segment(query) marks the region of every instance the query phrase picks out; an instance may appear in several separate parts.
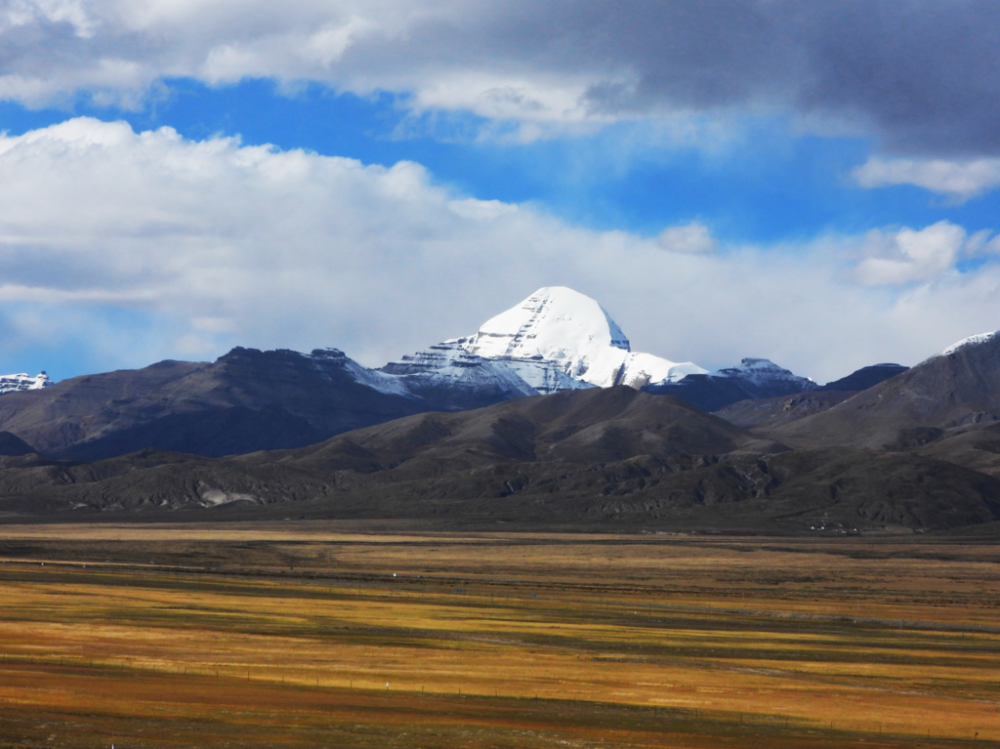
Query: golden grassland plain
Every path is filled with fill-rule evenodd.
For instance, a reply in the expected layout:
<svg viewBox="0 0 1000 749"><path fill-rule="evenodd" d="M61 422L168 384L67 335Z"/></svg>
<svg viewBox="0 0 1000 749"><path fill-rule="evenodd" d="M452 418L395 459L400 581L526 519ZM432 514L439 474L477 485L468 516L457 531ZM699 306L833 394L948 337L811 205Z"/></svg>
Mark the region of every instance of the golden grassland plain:
<svg viewBox="0 0 1000 749"><path fill-rule="evenodd" d="M47 525L0 526L0 747L454 747L881 747L1000 746L1000 546L982 542L918 538L766 539L648 535L362 532L328 522L218 526Z"/></svg>

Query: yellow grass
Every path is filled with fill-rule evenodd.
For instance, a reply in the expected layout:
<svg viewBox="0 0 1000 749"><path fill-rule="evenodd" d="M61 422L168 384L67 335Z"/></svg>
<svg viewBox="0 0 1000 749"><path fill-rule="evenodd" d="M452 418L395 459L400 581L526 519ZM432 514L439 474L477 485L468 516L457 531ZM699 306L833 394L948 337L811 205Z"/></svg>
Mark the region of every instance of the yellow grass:
<svg viewBox="0 0 1000 749"><path fill-rule="evenodd" d="M621 536L366 534L285 526L256 528L50 527L0 529L0 723L0 745L23 741L36 746L137 746L548 746L840 746L864 740L870 746L953 745L967 741L1000 742L1000 553L991 546L844 539L834 542Z"/></svg>

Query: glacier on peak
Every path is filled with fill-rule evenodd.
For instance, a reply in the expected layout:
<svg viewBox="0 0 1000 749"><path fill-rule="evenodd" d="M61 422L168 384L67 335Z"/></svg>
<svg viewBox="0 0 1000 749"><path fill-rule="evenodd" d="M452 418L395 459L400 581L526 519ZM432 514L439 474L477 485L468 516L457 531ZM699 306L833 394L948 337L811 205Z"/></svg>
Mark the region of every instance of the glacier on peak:
<svg viewBox="0 0 1000 749"><path fill-rule="evenodd" d="M539 392L545 393L588 386L604 387L627 385L638 388L648 384L679 379L689 374L706 374L706 370L691 362L677 363L649 354L632 352L629 340L610 316L595 300L566 287L543 287L515 306L486 321L475 335L456 340L468 351L479 356L508 363Z"/></svg>
<svg viewBox="0 0 1000 749"><path fill-rule="evenodd" d="M22 373L6 375L0 375L0 394L32 390L39 390L51 386L55 384L48 376L44 370L36 376L32 377L26 373Z"/></svg>

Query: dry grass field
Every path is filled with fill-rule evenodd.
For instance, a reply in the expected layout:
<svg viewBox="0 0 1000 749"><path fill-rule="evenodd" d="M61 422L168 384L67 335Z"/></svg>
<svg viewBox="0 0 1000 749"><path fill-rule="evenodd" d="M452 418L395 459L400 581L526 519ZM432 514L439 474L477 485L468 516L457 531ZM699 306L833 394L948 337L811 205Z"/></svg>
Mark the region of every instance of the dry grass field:
<svg viewBox="0 0 1000 749"><path fill-rule="evenodd" d="M287 524L229 526L0 526L0 747L472 747L889 747L1000 746L1000 545L921 538L761 539L648 535L442 534L352 530L347 525Z"/></svg>

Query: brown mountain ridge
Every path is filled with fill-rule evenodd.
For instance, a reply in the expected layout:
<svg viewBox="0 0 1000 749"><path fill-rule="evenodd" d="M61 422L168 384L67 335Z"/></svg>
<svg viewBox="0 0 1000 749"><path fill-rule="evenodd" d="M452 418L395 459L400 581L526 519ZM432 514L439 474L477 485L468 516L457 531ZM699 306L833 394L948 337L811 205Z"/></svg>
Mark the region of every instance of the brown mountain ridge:
<svg viewBox="0 0 1000 749"><path fill-rule="evenodd" d="M31 455L0 458L0 509L8 518L46 513L65 518L85 518L111 511L143 511L144 516L177 517L196 509L201 519L287 516L408 519L442 525L491 526L498 522L520 527L597 529L605 527L768 532L848 532L898 528L932 531L1000 521L1000 480L950 462L915 454L844 447L791 450L668 396L653 396L619 386L519 399L472 411L421 414L343 434L313 446L214 459L152 450L90 463L62 462Z"/></svg>

